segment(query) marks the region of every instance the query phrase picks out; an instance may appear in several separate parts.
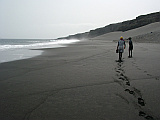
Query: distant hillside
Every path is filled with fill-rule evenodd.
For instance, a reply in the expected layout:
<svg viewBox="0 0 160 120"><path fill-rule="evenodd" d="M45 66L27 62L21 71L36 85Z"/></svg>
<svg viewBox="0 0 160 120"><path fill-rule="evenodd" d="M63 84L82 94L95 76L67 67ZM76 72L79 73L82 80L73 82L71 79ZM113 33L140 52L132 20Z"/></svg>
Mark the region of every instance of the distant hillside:
<svg viewBox="0 0 160 120"><path fill-rule="evenodd" d="M157 13L146 14L148 15L143 15L136 17L136 19L126 21L118 23L108 25L104 27L95 29L96 30L91 30L88 32L84 33L80 33L73 35L69 35L68 37L58 38L59 39L87 39L96 37L110 32L121 31L126 31L140 27L156 22L160 22L160 12L155 12Z"/></svg>

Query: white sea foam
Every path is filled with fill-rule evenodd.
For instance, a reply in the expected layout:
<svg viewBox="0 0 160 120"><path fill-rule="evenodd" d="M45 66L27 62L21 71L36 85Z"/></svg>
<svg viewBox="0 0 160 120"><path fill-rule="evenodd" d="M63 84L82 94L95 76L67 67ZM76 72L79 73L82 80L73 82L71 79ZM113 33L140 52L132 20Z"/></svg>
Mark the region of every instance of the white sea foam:
<svg viewBox="0 0 160 120"><path fill-rule="evenodd" d="M32 49L45 48L53 48L51 47L55 48L60 47L64 47L64 45L69 44L80 41L78 40L68 40L62 39L64 40L50 40L49 42L47 41L48 42L40 41L27 41L27 44L12 44L0 45L0 51L6 50L9 49L15 49L19 48L17 49L24 48Z"/></svg>
<svg viewBox="0 0 160 120"><path fill-rule="evenodd" d="M43 52L39 50L28 50L30 49L34 49L49 48L53 48L64 47L68 44L75 43L73 42L77 42L80 40L68 40L62 39L64 40L3 40L5 41L1 40L0 41L0 63L12 61L22 59L30 58L34 56L40 55Z"/></svg>

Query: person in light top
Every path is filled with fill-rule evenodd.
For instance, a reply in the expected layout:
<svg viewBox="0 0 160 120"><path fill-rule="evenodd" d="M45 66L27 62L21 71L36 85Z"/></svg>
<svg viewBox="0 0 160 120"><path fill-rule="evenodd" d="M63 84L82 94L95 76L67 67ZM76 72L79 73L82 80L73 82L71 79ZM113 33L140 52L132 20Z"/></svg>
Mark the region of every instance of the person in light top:
<svg viewBox="0 0 160 120"><path fill-rule="evenodd" d="M124 52L125 46L126 48L125 42L122 36L121 36L119 41L118 42L117 48L119 55L119 60L121 63L122 59L122 53Z"/></svg>

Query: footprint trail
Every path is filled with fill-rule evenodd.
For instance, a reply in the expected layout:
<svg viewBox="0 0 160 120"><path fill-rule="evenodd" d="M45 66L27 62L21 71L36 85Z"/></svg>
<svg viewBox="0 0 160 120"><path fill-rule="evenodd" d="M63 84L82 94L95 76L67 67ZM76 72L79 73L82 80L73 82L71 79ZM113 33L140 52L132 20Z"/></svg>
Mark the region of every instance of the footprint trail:
<svg viewBox="0 0 160 120"><path fill-rule="evenodd" d="M141 91L136 88L132 86L129 78L125 73L125 69L124 62L117 62L117 64L115 68L116 78L114 78L114 81L120 85L122 87L123 87L125 92L130 95L133 96L135 102L136 100L136 103L135 103L132 101L128 100L126 101L131 101L129 102L136 104L134 105L136 110L137 108L139 113L138 115L141 117L143 117L148 120L156 120L155 116L154 118L151 112L148 112L148 108L147 110L145 99L144 99L142 94ZM133 65L134 66L139 70L140 70L142 69L138 68L134 62ZM123 97L124 99L124 96Z"/></svg>

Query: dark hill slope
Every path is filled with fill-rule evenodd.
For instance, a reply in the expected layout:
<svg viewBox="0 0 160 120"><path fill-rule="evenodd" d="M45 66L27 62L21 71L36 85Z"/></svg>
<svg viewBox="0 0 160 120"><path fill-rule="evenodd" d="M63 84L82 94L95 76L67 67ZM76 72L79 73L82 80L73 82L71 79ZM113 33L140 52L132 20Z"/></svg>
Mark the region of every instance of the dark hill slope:
<svg viewBox="0 0 160 120"><path fill-rule="evenodd" d="M136 17L136 19L125 21L120 23L112 24L106 26L101 28L98 28L94 30L90 30L89 32L76 34L74 35L69 35L68 37L58 38L59 39L87 39L99 36L100 35L102 35L110 32L121 31L126 31L140 27L156 22L160 22L160 12L154 12L156 13L146 14L148 15L143 15Z"/></svg>

